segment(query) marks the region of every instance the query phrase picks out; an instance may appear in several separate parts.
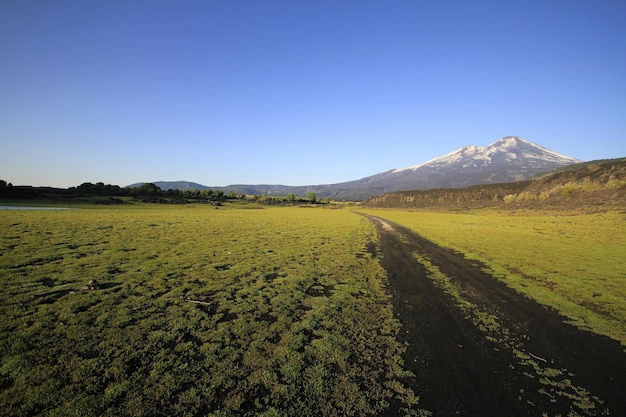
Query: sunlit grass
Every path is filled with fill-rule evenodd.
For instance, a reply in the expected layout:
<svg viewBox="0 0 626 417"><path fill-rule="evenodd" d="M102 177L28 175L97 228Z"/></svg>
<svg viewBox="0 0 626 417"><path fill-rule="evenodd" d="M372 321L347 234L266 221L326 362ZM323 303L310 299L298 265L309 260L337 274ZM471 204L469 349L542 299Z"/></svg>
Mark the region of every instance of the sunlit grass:
<svg viewBox="0 0 626 417"><path fill-rule="evenodd" d="M579 326L609 336L626 344L626 215L619 211L591 214L546 215L532 211L512 213L502 211L484 210L465 213L410 212L397 210L367 210L371 213L405 225L438 244L463 252L467 257L485 262L499 279L544 304L554 306Z"/></svg>
<svg viewBox="0 0 626 417"><path fill-rule="evenodd" d="M401 357L404 348L396 340L399 324L393 315L385 288L385 272L367 249L377 239L371 222L348 211L316 208L228 209L199 206L137 206L57 211L7 211L0 213L0 284L2 292L0 335L0 414L7 415L356 415L376 415L393 403L414 413L417 399L400 381L405 375ZM101 288L90 292L77 290L94 278Z"/></svg>

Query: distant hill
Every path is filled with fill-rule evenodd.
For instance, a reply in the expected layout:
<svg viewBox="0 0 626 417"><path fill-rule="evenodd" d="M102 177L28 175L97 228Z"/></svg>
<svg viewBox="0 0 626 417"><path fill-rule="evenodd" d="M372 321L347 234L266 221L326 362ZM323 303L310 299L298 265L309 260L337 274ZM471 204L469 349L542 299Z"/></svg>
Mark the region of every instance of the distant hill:
<svg viewBox="0 0 626 417"><path fill-rule="evenodd" d="M170 189L189 190L203 190L209 187L193 182L185 181L158 181L153 183L161 189L165 191ZM127 188L135 188L140 187L147 182L141 182L133 184L127 186Z"/></svg>
<svg viewBox="0 0 626 417"><path fill-rule="evenodd" d="M545 209L599 211L616 208L626 208L626 158L593 161L570 166L532 180L518 182L478 185L465 188L417 190L394 192L372 197L362 203L365 207L386 208L425 208L453 210L494 207L514 209Z"/></svg>
<svg viewBox="0 0 626 417"><path fill-rule="evenodd" d="M412 167L391 170L353 181L333 184L302 186L267 185L231 185L224 187L208 187L214 190L231 191L237 194L264 194L270 196L281 196L291 193L301 196L313 191L318 197L329 197L336 200L362 200L373 196L395 191L406 190L443 188L461 188L473 185L521 181L531 178L536 175L581 162L574 158L563 155L521 138L513 136L506 136L488 146L467 146L443 156ZM182 190L192 188L201 189L208 188L199 184L181 181L179 182L155 182L161 189L177 188Z"/></svg>

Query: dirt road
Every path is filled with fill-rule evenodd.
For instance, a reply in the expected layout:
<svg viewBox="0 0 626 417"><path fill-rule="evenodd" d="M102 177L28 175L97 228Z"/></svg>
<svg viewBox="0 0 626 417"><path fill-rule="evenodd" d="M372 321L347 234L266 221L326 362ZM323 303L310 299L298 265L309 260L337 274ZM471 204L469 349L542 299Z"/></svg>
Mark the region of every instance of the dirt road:
<svg viewBox="0 0 626 417"><path fill-rule="evenodd" d="M400 339L408 344L404 363L416 375L404 381L421 397L421 407L432 411L435 416L568 416L625 415L626 405L626 354L623 347L614 340L575 328L556 312L521 295L483 271L483 266L466 259L462 254L440 247L399 225L384 219L362 214L374 222L379 234L382 264L389 274L389 286L395 313L402 324Z"/></svg>

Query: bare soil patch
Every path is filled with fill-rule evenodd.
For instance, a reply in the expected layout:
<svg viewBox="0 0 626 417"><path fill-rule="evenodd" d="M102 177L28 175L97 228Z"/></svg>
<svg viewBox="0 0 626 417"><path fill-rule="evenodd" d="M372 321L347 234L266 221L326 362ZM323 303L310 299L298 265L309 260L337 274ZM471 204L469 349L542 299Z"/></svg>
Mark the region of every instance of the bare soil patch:
<svg viewBox="0 0 626 417"><path fill-rule="evenodd" d="M618 341L573 327L557 312L518 293L484 271L484 265L468 260L461 254L438 246L408 229L387 220L364 214L375 224L379 235L382 264L389 274L389 286L395 313L402 324L401 341L406 343L405 364L415 375L405 381L421 397L420 406L433 412L435 416L517 416L620 415L626 408L626 352ZM438 269L458 292L456 296L442 287L433 276L432 264ZM431 268L418 261L416 254L430 260Z"/></svg>

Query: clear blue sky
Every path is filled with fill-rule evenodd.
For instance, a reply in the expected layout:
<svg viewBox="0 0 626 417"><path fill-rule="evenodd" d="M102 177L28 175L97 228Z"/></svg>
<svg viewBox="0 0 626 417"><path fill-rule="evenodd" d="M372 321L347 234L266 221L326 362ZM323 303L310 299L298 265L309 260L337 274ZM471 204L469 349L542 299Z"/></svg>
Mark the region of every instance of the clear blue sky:
<svg viewBox="0 0 626 417"><path fill-rule="evenodd" d="M348 181L395 168L415 165L470 144L485 146L506 135L517 135L566 155L585 160L626 156L626 0L470 1L422 0L399 1L249 0L158 1L150 0L1 0L0 5L0 178L13 183L65 187L100 181L123 186L139 181L186 180L217 186L238 183L304 185Z"/></svg>

